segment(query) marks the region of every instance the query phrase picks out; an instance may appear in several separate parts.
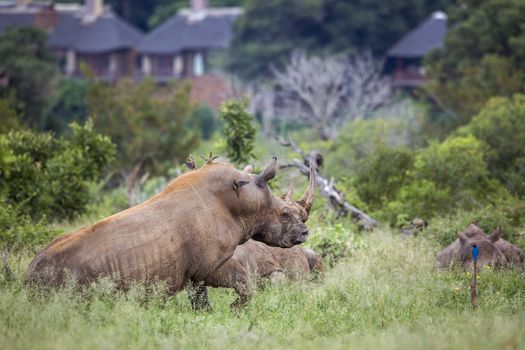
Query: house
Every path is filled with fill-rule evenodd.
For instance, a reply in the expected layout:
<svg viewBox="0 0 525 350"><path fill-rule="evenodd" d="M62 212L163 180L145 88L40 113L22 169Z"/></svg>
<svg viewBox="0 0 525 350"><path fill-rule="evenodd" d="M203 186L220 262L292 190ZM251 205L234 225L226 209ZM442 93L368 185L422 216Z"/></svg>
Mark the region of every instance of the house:
<svg viewBox="0 0 525 350"><path fill-rule="evenodd" d="M210 57L215 53L221 52L228 48L232 35L233 26L236 19L242 12L240 8L235 7L221 8L211 8L207 6L207 0L190 0L191 8L182 10L145 36L138 48L141 59L141 72L143 76L152 76L158 81L162 82L174 79L199 77L210 72Z"/></svg>
<svg viewBox="0 0 525 350"><path fill-rule="evenodd" d="M80 68L84 63L98 78L108 81L114 81L123 77L134 77L136 70L137 54L136 49L143 36L141 32L112 12L110 8L104 5L103 0L86 0L85 5L22 1L12 2L0 2L0 35L6 28L14 26L34 26L42 28L48 32L48 44L58 57L63 73L69 76L81 76Z"/></svg>
<svg viewBox="0 0 525 350"><path fill-rule="evenodd" d="M438 11L433 14L414 29L409 32L388 50L385 71L392 75L394 86L401 88L413 88L421 86L424 82L424 74L423 59L425 55L434 49L443 47L444 38L447 28L447 17L445 13Z"/></svg>

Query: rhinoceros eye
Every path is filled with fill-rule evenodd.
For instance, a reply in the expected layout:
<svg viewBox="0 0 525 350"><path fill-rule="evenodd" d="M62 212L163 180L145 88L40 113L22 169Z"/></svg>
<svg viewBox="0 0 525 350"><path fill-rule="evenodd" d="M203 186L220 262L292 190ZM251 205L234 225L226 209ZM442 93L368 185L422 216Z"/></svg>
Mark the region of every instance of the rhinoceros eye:
<svg viewBox="0 0 525 350"><path fill-rule="evenodd" d="M290 212L289 209L285 207L282 212L281 215L284 217L288 217L290 216Z"/></svg>

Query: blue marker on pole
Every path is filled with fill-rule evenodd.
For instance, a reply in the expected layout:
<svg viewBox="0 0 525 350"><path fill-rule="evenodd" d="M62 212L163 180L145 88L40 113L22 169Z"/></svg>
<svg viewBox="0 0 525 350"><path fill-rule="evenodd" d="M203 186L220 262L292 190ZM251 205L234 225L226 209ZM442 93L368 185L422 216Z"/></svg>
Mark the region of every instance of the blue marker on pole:
<svg viewBox="0 0 525 350"><path fill-rule="evenodd" d="M472 255L474 262L477 262L479 253L479 247L478 249L477 245L472 245Z"/></svg>

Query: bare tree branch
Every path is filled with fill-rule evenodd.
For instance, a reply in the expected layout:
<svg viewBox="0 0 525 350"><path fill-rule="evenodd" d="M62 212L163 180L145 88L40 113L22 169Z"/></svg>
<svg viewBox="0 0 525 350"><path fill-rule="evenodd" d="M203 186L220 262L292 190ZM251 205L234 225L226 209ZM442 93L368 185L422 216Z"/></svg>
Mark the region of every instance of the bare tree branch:
<svg viewBox="0 0 525 350"><path fill-rule="evenodd" d="M313 151L307 154L301 149L290 139L286 140L281 137L275 137L282 146L289 147L302 156L303 160L293 159L290 163L280 164L279 168L283 169L288 168L297 168L305 176L309 177L309 164L312 163L315 169L316 185L320 192L321 196L325 197L334 211L340 216L345 216L349 214L362 228L372 228L378 225L378 222L365 213L349 203L344 199L344 195L341 191L337 189L335 182L333 178L329 180L319 175L319 169L322 165L322 157L319 152Z"/></svg>
<svg viewBox="0 0 525 350"><path fill-rule="evenodd" d="M292 54L289 63L283 71L273 70L279 89L278 103L276 103L276 116L281 119L287 121L299 120L315 128L322 139L331 139L337 136L337 132L344 122L351 119L364 117L372 111L385 104L390 99L392 90L390 82L387 78L381 77L382 64L374 60L370 53L359 54L352 56L348 59L333 57L322 59L318 57L309 57L303 52L298 51Z"/></svg>

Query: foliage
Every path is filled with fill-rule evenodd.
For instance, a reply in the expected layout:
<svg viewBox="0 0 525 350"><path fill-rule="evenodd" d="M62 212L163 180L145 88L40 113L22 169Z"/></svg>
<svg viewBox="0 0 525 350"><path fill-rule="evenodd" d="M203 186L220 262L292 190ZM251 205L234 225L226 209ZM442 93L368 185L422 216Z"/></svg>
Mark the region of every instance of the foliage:
<svg viewBox="0 0 525 350"><path fill-rule="evenodd" d="M395 223L399 215L403 214L410 218L417 217L428 219L437 215L449 213L459 209L470 209L482 207L496 198L503 198L509 195L503 190L500 184L490 178L484 155L482 143L473 136L450 137L441 144L433 143L417 153L409 181L401 188L395 200L388 204L386 214L391 223Z"/></svg>
<svg viewBox="0 0 525 350"><path fill-rule="evenodd" d="M17 102L13 92L7 96L0 99L0 114L1 118L0 129L0 134L5 133L12 130L16 130L21 128L20 121L17 111Z"/></svg>
<svg viewBox="0 0 525 350"><path fill-rule="evenodd" d="M361 238L353 232L339 223L332 226L325 227L321 230L317 230L308 241L307 246L322 256L325 266L329 267L333 267L344 258L348 258L355 249L362 249L366 247Z"/></svg>
<svg viewBox="0 0 525 350"><path fill-rule="evenodd" d="M55 57L47 46L47 37L45 32L34 27L22 27L18 28L7 28L0 38L0 71L6 74L8 81L7 86L0 85L0 98L12 97L13 89L19 102L16 106L18 113L23 116L23 121L33 127L43 127L43 117L46 101L52 89L53 82L57 72Z"/></svg>
<svg viewBox="0 0 525 350"><path fill-rule="evenodd" d="M525 75L525 9L525 3L520 0L460 0L458 5L451 14L448 32L443 47L428 58L428 74L433 80L429 88L433 96L443 105L457 115L455 126L466 124L471 116L477 113L488 99L493 96L505 96L510 97L513 93L525 91L524 79Z"/></svg>
<svg viewBox="0 0 525 350"><path fill-rule="evenodd" d="M491 174L500 180L505 184L510 191L521 196L525 195L525 122L525 95L516 95L511 98L506 98L498 97L491 99L481 111L472 120L470 124L461 131L461 133L470 133L487 144L489 147L487 154L488 163Z"/></svg>
<svg viewBox="0 0 525 350"><path fill-rule="evenodd" d="M73 121L84 122L88 115L88 108L86 100L87 84L85 81L77 79L63 79L59 82L56 94L48 101L48 108L46 114L46 129L61 133L67 130L67 126Z"/></svg>
<svg viewBox="0 0 525 350"><path fill-rule="evenodd" d="M245 13L237 22L231 47L228 68L245 80L269 79L272 67L282 68L293 51L300 49L313 53L339 54L371 49L376 56L380 56L404 34L417 25L433 11L442 9L453 1L449 0L399 0L386 2L381 0L339 1L307 0L272 0L266 1L246 0Z"/></svg>
<svg viewBox="0 0 525 350"><path fill-rule="evenodd" d="M0 208L0 249L6 248L10 251L16 251L22 248L29 247L35 247L47 242L58 232L47 225L45 217L41 218L36 222L33 222L29 216L19 213L17 209L10 204L1 203Z"/></svg>
<svg viewBox="0 0 525 350"><path fill-rule="evenodd" d="M110 163L114 156L114 147L108 138L97 133L93 130L92 123L88 122L83 126L72 123L72 135L69 139L53 137L51 133L39 133L31 131L18 131L7 134L6 141L6 147L13 158L9 164L8 171L0 174L0 191L4 196L7 204L15 205L20 214L28 215L37 220L45 216L51 219L62 219L71 218L83 211L89 201L88 190L88 183L99 178L104 167Z"/></svg>
<svg viewBox="0 0 525 350"><path fill-rule="evenodd" d="M341 129L338 136L323 154L326 155L326 163L327 173L334 177L347 176L354 176L359 169L361 160L372 155L379 141L387 147L413 147L421 144L420 138L421 133L419 123L416 119L411 116L412 112L403 108L401 111L389 116L384 116L381 114L377 117L366 119L359 119L353 120L345 124Z"/></svg>
<svg viewBox="0 0 525 350"><path fill-rule="evenodd" d="M196 146L198 142L197 134L186 127L193 108L189 98L190 88L189 84L182 83L174 87L170 85L164 88L157 87L154 81L148 79L136 84L129 81L120 81L114 87L100 82L92 82L88 89L88 102L89 110L97 130L110 137L117 147L117 168L129 172L134 168L145 168L153 174L159 173L176 162L182 162Z"/></svg>
<svg viewBox="0 0 525 350"><path fill-rule="evenodd" d="M198 105L193 111L189 119L188 127L194 129L199 129L203 140L209 140L215 131L218 126L218 123L216 119L212 110L208 106L204 105Z"/></svg>
<svg viewBox="0 0 525 350"><path fill-rule="evenodd" d="M355 185L358 194L361 199L366 202L369 208L376 210L395 198L399 190L405 183L413 166L414 160L414 153L405 147L388 147L382 142L377 142L374 152L361 161L357 169Z"/></svg>
<svg viewBox="0 0 525 350"><path fill-rule="evenodd" d="M227 143L227 154L231 161L238 165L247 164L253 156L253 152L256 128L253 124L254 118L247 110L248 104L248 99L241 100L231 100L223 102L220 108L220 113L219 118L224 122L224 133Z"/></svg>

